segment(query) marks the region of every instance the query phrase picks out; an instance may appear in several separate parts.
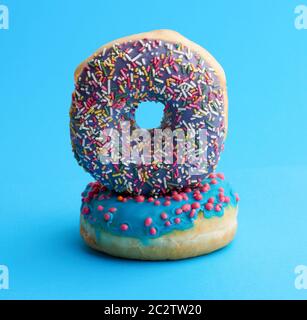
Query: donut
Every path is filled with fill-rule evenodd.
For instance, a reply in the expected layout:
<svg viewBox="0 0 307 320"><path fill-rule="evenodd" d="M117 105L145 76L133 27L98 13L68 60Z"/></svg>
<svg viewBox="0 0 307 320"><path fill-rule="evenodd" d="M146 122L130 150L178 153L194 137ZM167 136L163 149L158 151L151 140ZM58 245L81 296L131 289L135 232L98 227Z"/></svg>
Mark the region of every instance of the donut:
<svg viewBox="0 0 307 320"><path fill-rule="evenodd" d="M125 258L147 260L170 260L187 258L211 252L227 245L234 237L237 227L237 214L239 198L221 173L212 173L197 187L192 189L188 187L156 198L142 195L119 194L108 190L97 181L89 184L82 194L81 219L81 235L87 244L94 249L116 256Z"/></svg>
<svg viewBox="0 0 307 320"><path fill-rule="evenodd" d="M185 187L197 187L210 173L215 171L223 148L227 130L227 96L225 74L218 62L203 48L171 30L159 30L118 39L101 47L90 57L80 64L75 73L75 83L70 112L70 130L73 152L79 164L107 189L120 193L128 193L134 195L165 195L175 189L181 189ZM159 127L149 130L149 137L154 137L155 129L175 131L181 130L186 137L191 131L196 132L206 129L206 139L199 139L197 143L204 152L204 162L198 163L187 161L178 161L178 153L174 150L171 162L164 161L163 157L153 158L151 153L149 159L134 162L124 157L121 149L118 163L101 161L104 154L115 150L106 132L119 132L122 138L123 123L130 125L126 132L136 132L139 127L135 119L135 113L139 104L144 101L161 102L164 106L164 114ZM154 147L154 142L151 138L150 146L151 152ZM172 140L176 148L179 139Z"/></svg>

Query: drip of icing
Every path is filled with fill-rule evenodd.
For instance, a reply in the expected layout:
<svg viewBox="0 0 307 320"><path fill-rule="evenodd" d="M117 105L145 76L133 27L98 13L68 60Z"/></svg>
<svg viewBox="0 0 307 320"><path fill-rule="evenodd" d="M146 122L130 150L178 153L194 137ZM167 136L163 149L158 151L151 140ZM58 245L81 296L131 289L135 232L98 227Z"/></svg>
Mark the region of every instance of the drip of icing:
<svg viewBox="0 0 307 320"><path fill-rule="evenodd" d="M224 214L224 209L229 206L236 207L239 200L238 196L233 190L222 174L210 174L208 178L204 179L201 185L194 189L187 188L183 192L175 191L171 194L167 196L161 196L153 201L151 197L136 196L134 197L117 194L109 191L98 182L90 183L82 194L82 199L81 214L87 222L93 225L98 226L103 230L112 234L129 237L134 237L144 240L151 238L156 238L169 233L175 230L185 230L193 227L195 221L201 215L207 219L214 217L222 217Z"/></svg>

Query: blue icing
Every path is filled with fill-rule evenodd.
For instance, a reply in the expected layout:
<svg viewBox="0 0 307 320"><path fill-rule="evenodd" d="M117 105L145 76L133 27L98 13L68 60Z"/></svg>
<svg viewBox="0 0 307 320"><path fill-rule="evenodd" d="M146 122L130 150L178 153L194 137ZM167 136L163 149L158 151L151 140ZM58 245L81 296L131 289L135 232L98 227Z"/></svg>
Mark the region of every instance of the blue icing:
<svg viewBox="0 0 307 320"><path fill-rule="evenodd" d="M159 197L155 199L160 201L161 205L157 206L152 202L148 202L146 197L144 202L136 202L133 197L126 202L122 202L117 199L119 194L97 188L97 183L88 185L82 195L91 200L82 203L81 211L85 220L92 225L98 226L105 231L115 235L130 237L135 237L144 240L158 237L176 230L185 230L193 227L196 218L202 213L204 218L209 219L215 216L222 217L224 213L224 209L228 206L237 207L237 202L236 195L228 182L216 176L217 184L211 184L212 179L208 178L204 180L202 184L209 184L211 189L206 192L200 192L202 198L199 202L193 198L195 190L185 193L187 196L187 200L176 201L170 198L171 205L164 207L165 197ZM189 216L192 209L187 212L183 212L180 214L176 214L176 210L186 204L192 204L198 202L201 206L196 209L193 217ZM229 197L229 203L219 201L219 188L224 188L224 197ZM209 211L204 207L210 198L214 198L214 208ZM149 226L145 226L145 218L151 218L152 222ZM120 229L122 224L128 225L128 229L124 231ZM165 220L160 217L163 212L169 217ZM221 210L217 211L214 209L217 204L221 205ZM108 212L112 208L116 208L116 213ZM156 234L150 233L151 228L155 228ZM109 220L105 221L104 214L108 214ZM98 206L103 206L103 211L98 210ZM84 213L84 208L89 208L89 212ZM180 223L175 222L175 218L180 218ZM170 221L170 226L165 225L165 221ZM98 199L101 197L109 197L104 199ZM96 192L92 190L96 188Z"/></svg>

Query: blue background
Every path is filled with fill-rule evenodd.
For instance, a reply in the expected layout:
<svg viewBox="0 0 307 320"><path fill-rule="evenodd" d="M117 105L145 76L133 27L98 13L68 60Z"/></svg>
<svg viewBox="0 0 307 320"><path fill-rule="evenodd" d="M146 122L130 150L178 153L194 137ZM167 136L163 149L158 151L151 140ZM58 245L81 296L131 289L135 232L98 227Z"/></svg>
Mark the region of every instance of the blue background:
<svg viewBox="0 0 307 320"><path fill-rule="evenodd" d="M305 1L161 1L59 1L22 1L0 0L10 9L10 30L0 30L0 184L0 264L8 265L10 272L10 290L0 290L0 299L64 298L153 299L260 299L286 298L307 299L307 290L295 290L295 266L307 263L307 211L306 207L307 173L306 123L307 111L307 30L296 30L294 26L294 8ZM206 256L175 262L144 262L123 260L96 253L85 247L79 236L79 219L80 193L91 179L77 164L72 155L69 136L69 111L75 67L104 43L123 36L159 28L174 29L208 49L223 66L227 75L230 107L228 141L219 168L240 194L239 230L235 241L227 248ZM149 119L143 111L143 125Z"/></svg>

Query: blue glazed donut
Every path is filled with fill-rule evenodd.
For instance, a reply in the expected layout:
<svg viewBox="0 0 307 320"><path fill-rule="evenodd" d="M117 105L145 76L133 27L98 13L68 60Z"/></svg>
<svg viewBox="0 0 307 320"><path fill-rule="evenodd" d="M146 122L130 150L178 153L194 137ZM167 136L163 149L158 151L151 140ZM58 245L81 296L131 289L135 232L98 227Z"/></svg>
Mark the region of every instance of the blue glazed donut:
<svg viewBox="0 0 307 320"><path fill-rule="evenodd" d="M78 163L106 188L120 193L124 192L132 194L165 194L174 189L199 185L204 178L216 168L222 150L226 133L227 103L226 87L223 72L212 56L204 50L176 33L169 31L165 33L153 33L125 38L107 45L100 49L77 69L75 88L73 94L70 115L71 119L70 128L73 150ZM100 156L110 147L108 137L103 136L102 131L112 129L122 133L121 123L129 123L130 133L139 128L135 120L135 111L141 101L151 101L160 102L165 105L164 114L160 127L163 130L168 129L172 132L179 129L189 136L189 131L206 129L206 140L202 139L197 143L205 152L206 158L204 164L195 164L188 161L178 163L178 155L174 150L172 163L157 161L134 163L125 161L120 156L118 162L103 163ZM149 134L152 139L155 131L150 130ZM151 138L151 152L154 145ZM174 146L179 144L174 139ZM197 169L197 174L192 173Z"/></svg>
<svg viewBox="0 0 307 320"><path fill-rule="evenodd" d="M127 258L144 259L152 260L185 258L210 252L226 245L233 237L237 227L236 218L239 198L221 173L215 174L211 173L198 188L188 188L174 191L168 195L155 198L143 196L124 196L107 190L98 182L90 183L82 194L81 219L81 234L87 244L96 249L110 254Z"/></svg>

